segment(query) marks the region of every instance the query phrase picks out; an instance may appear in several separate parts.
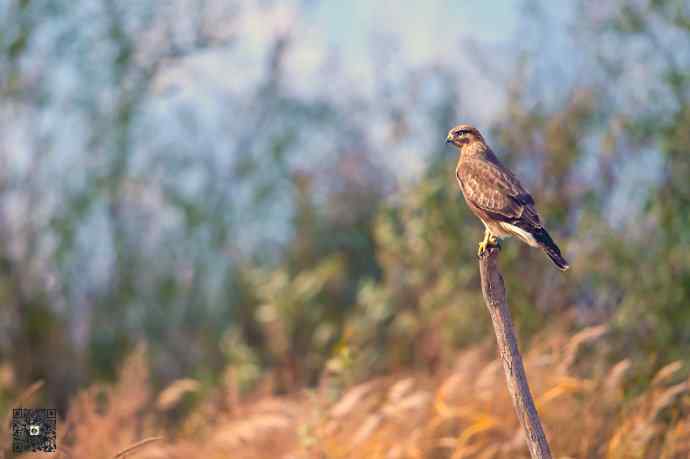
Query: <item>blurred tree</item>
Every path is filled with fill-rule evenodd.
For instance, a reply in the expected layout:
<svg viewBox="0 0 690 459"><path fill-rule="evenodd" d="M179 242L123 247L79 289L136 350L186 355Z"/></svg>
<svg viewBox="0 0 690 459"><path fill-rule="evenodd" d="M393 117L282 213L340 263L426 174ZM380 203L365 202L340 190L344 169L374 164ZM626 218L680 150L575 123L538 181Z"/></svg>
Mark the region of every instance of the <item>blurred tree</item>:
<svg viewBox="0 0 690 459"><path fill-rule="evenodd" d="M688 355L680 350L690 342L690 311L687 307L690 297L690 261L687 248L690 244L690 154L690 63L687 46L690 39L690 8L685 2L655 1L646 3L624 4L588 21L609 45L597 54L609 76L610 91L616 95L615 104L609 110L617 131L615 141L621 146L617 160L622 162L652 160L660 172L645 198L644 213L633 213L633 217L624 223L624 231L617 229L622 238L615 242L609 241L618 257L616 270L612 280L622 287L621 305L618 317L623 327L635 332L634 344L652 352L664 350L662 360ZM636 77L635 69L643 66L649 74L644 80ZM612 54L609 49L626 50Z"/></svg>

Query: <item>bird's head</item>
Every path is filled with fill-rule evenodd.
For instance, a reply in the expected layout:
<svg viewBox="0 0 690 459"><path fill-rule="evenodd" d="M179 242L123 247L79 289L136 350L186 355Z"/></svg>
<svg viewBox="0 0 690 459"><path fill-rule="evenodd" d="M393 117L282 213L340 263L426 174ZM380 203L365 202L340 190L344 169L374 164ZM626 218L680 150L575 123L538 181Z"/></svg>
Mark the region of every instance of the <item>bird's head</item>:
<svg viewBox="0 0 690 459"><path fill-rule="evenodd" d="M473 126L466 124L460 124L449 131L446 139L446 143L450 143L462 149L464 145L467 145L478 141L481 142L485 142L480 132Z"/></svg>

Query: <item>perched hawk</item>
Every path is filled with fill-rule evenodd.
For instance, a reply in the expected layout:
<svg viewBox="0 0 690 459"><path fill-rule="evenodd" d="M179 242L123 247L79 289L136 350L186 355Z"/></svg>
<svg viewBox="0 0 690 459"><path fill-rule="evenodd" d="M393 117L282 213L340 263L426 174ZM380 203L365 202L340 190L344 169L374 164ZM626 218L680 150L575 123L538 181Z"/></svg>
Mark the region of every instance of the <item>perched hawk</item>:
<svg viewBox="0 0 690 459"><path fill-rule="evenodd" d="M454 144L460 152L456 170L456 177L461 190L470 209L483 223L486 229L484 239L479 245L479 256L491 245L498 245L498 238L514 236L531 246L542 248L548 256L559 269L565 271L570 267L561 254L560 250L543 226L535 208L533 198L523 187L513 173L502 164L491 150L478 130L472 126L463 124L451 129L445 142Z"/></svg>

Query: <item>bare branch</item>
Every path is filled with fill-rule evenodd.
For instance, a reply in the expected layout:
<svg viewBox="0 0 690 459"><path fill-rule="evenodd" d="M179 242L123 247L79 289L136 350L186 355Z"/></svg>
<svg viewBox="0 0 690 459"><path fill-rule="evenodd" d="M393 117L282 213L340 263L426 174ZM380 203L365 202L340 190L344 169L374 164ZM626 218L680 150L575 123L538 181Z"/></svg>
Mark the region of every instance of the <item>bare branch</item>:
<svg viewBox="0 0 690 459"><path fill-rule="evenodd" d="M506 292L503 280L497 266L499 249L491 246L479 260L479 264L482 292L489 311L496 336L499 355L502 362L509 390L515 410L523 430L532 459L551 459L551 452L532 398L513 327L510 311L506 299Z"/></svg>

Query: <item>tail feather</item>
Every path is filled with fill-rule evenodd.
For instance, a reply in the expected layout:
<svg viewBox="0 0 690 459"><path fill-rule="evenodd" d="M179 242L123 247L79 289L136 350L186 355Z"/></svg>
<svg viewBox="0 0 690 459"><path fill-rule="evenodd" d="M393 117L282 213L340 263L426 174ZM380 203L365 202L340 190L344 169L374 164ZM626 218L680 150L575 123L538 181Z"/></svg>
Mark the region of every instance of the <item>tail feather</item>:
<svg viewBox="0 0 690 459"><path fill-rule="evenodd" d="M538 231L532 233L534 237L546 254L561 271L565 271L569 268L569 264L562 255L560 249L552 239L546 230L541 227Z"/></svg>

